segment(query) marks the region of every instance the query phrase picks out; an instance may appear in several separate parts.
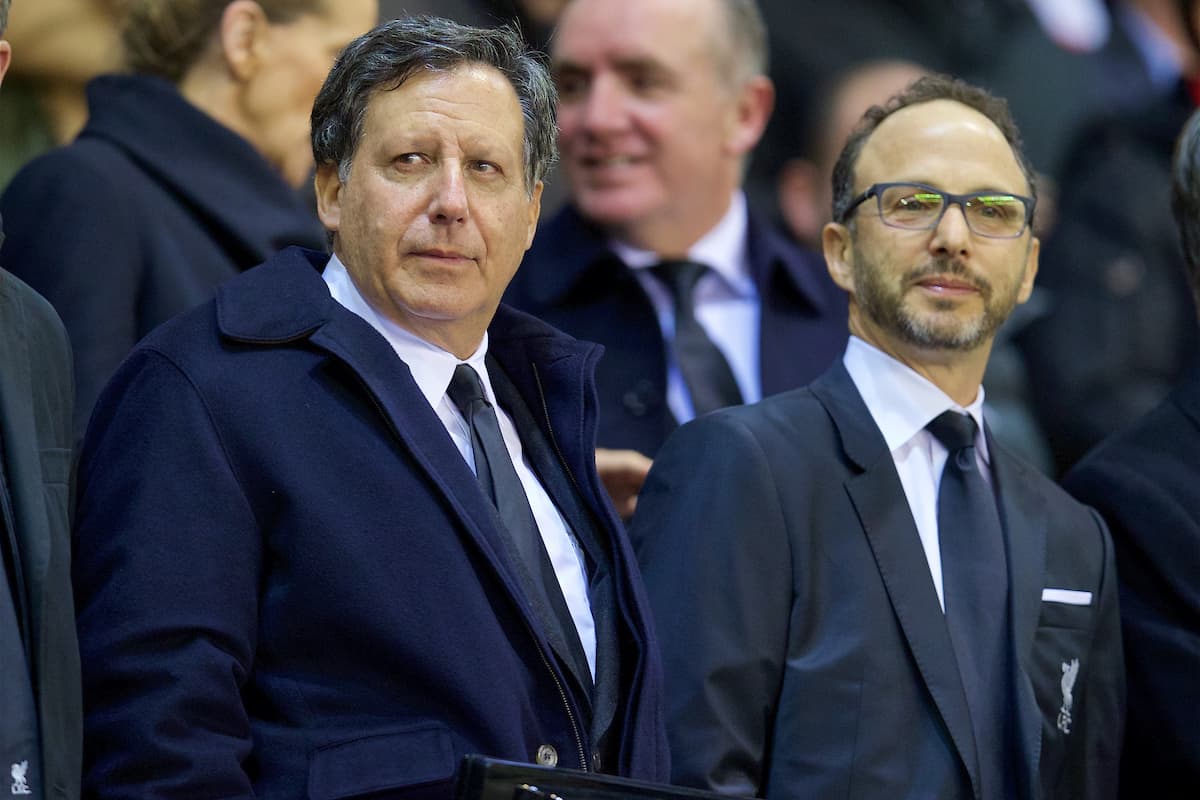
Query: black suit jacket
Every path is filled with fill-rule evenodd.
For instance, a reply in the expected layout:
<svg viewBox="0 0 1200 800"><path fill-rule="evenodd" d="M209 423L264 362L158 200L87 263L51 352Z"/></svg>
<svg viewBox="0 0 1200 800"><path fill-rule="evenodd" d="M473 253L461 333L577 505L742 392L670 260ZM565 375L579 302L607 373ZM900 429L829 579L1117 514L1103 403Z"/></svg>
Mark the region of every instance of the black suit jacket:
<svg viewBox="0 0 1200 800"><path fill-rule="evenodd" d="M975 797L976 756L962 683L917 530L888 447L840 360L811 386L740 408L723 410L686 425L663 447L641 495L631 531L662 638L674 780L686 784L775 798ZM1112 547L1101 519L989 439L1009 563L1011 636L1017 659L1013 705L1022 762L1017 782L1023 798L1105 797L1113 790L1122 715L1123 684ZM1042 602L1045 587L1091 592L1090 606Z"/></svg>
<svg viewBox="0 0 1200 800"><path fill-rule="evenodd" d="M603 233L587 224L573 207L567 207L540 230L506 296L506 301L581 339L604 344L606 351L597 371L601 421L597 444L602 447L634 449L652 457L677 424L667 404L667 353L653 305L632 271L609 250ZM762 304L760 327L760 378L763 397L802 385L819 375L843 349L848 337L846 296L831 280L820 257L797 248L751 215L748 237L749 259Z"/></svg>
<svg viewBox="0 0 1200 800"><path fill-rule="evenodd" d="M1200 732L1194 715L1200 704L1200 474L1200 364L1195 364L1168 398L1136 424L1106 440L1065 477L1064 486L1079 499L1096 507L1111 527L1119 567L1121 610L1128 680L1129 709L1121 768L1122 797L1194 798L1200 785Z"/></svg>
<svg viewBox="0 0 1200 800"><path fill-rule="evenodd" d="M18 279L0 269L0 435L11 503L11 518L4 521L14 533L27 595L23 600L31 619L31 652L27 654L31 666L40 733L46 798L78 798L82 738L79 664L69 566L70 534L68 515L70 488L72 387L70 353L64 328L49 304ZM6 777L9 765L0 765Z"/></svg>

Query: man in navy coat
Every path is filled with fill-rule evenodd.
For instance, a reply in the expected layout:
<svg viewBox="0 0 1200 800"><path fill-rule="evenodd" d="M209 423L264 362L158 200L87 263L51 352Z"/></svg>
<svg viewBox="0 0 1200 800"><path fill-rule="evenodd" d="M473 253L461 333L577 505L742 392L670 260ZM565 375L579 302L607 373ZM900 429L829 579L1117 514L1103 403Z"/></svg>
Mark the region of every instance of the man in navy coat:
<svg viewBox="0 0 1200 800"><path fill-rule="evenodd" d="M630 548L596 474L593 372L601 351L498 303L536 229L543 174L554 158L554 90L547 74L511 30L484 31L439 20L395 20L354 41L339 59L315 103L312 126L319 214L332 235L334 255L290 249L221 287L215 300L165 325L130 354L101 400L81 456L76 568L85 704L85 787L91 797L449 797L459 759L467 752L655 780L667 776L658 661Z"/></svg>
<svg viewBox="0 0 1200 800"><path fill-rule="evenodd" d="M750 210L740 186L748 155L759 139L772 110L774 91L766 72L767 54L762 20L754 0L574 0L566 6L551 42L552 67L559 87L559 142L572 203L544 226L509 291L508 301L578 337L604 344L607 352L599 367L601 465L622 511L627 514L649 461L675 426L720 405L750 401L807 383L827 367L846 344L846 300L829 279L818 254L802 251ZM687 301L702 331L681 337L679 299L665 270L685 262L697 270ZM690 370L688 346L698 336L705 336L717 353L700 370ZM711 400L698 395L712 392L716 371L736 385Z"/></svg>
<svg viewBox="0 0 1200 800"><path fill-rule="evenodd" d="M1128 711L1125 742L1121 760L1121 797L1193 798L1200 786L1200 729L1195 725L1195 710L1200 704L1200 514L1200 360L1193 352L1191 367L1163 402L1137 422L1106 439L1065 476L1063 484L1070 493L1099 510L1111 527L1119 568L1121 614L1128 683ZM1179 137L1172 172L1172 202L1194 299L1200 300L1200 134L1200 114L1192 114Z"/></svg>
<svg viewBox="0 0 1200 800"><path fill-rule="evenodd" d="M1110 537L1099 517L997 443L987 428L982 380L996 329L1032 289L1040 246L1030 230L1035 188L1006 105L977 88L943 77L929 77L869 112L847 141L834 172L834 219L823 231L829 272L850 297L850 340L843 357L808 387L697 419L672 435L649 474L631 530L661 633L673 778L684 784L779 799L967 798L1102 798L1113 796L1122 722L1123 679L1114 562Z"/></svg>

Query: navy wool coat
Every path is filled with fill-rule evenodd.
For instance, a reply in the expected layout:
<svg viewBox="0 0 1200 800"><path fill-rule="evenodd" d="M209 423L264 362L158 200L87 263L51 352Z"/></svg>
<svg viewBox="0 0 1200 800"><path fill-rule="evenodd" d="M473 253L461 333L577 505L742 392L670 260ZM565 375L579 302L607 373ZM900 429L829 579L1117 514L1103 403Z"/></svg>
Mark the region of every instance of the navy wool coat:
<svg viewBox="0 0 1200 800"><path fill-rule="evenodd" d="M504 563L493 515L473 475L402 362L376 330L332 300L319 274L328 256L292 248L224 285L212 301L158 329L132 352L100 399L81 457L75 569L84 678L86 794L93 797L186 798L310 797L449 797L457 761L471 751L529 762L553 747L561 767L590 768L592 748L583 708ZM620 731L619 760L604 770L645 779L666 778L658 657L631 551L594 468L596 401L591 376L601 348L571 339L531 318L501 307L490 329L490 352L523 395L610 541L622 659L630 665L613 730Z"/></svg>

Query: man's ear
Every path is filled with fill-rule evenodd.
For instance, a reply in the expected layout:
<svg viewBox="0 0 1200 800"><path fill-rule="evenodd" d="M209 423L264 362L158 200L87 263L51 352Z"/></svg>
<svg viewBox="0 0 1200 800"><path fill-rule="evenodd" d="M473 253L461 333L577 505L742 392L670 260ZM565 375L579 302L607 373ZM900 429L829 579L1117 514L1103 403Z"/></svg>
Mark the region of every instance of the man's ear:
<svg viewBox="0 0 1200 800"><path fill-rule="evenodd" d="M529 203L529 211L527 237L525 247L526 251L531 246L537 230L537 225L540 217L541 205L541 199L544 188L544 181L538 181L531 196Z"/></svg>
<svg viewBox="0 0 1200 800"><path fill-rule="evenodd" d="M329 162L318 166L315 173L314 182L318 216L326 229L332 232L338 231L340 227L341 205L341 199L340 194L342 187L337 165Z"/></svg>
<svg viewBox="0 0 1200 800"><path fill-rule="evenodd" d="M853 296L855 288L852 267L854 258L853 245L853 238L848 227L839 223L831 222L826 224L822 230L822 246L828 272L835 284Z"/></svg>
<svg viewBox="0 0 1200 800"><path fill-rule="evenodd" d="M738 92L731 127L727 141L727 146L731 154L739 157L748 154L758 143L761 138L772 113L775 97L774 85L768 77L760 75L752 78L743 85Z"/></svg>
<svg viewBox="0 0 1200 800"><path fill-rule="evenodd" d="M816 164L806 159L797 158L786 161L779 172L777 192L780 211L787 226L798 239L807 243L815 243L821 239L823 225L828 220L829 210L820 208L818 187L822 177Z"/></svg>
<svg viewBox="0 0 1200 800"><path fill-rule="evenodd" d="M263 61L262 48L266 46L266 35L269 25L265 12L255 0L235 0L226 6L222 13L219 28L219 39L225 64L236 80L244 82L256 75Z"/></svg>
<svg viewBox="0 0 1200 800"><path fill-rule="evenodd" d="M10 45L6 40L0 39L0 81L1 83L10 63L11 53L11 49Z"/></svg>
<svg viewBox="0 0 1200 800"><path fill-rule="evenodd" d="M1037 237L1031 237L1029 248L1026 255L1025 269L1018 295L1018 303L1025 303L1029 298L1033 290L1039 265L1040 241Z"/></svg>

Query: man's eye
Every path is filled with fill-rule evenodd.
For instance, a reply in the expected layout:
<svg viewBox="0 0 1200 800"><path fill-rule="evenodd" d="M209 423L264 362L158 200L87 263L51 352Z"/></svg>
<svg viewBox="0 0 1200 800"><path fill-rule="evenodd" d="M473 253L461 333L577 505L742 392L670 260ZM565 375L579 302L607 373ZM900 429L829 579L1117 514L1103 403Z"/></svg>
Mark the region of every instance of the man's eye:
<svg viewBox="0 0 1200 800"><path fill-rule="evenodd" d="M900 198L896 204L897 210L910 211L920 211L940 207L942 200L941 195L930 193L917 193Z"/></svg>
<svg viewBox="0 0 1200 800"><path fill-rule="evenodd" d="M481 160L471 162L471 169L476 172L483 174L497 174L501 171L498 165L493 162Z"/></svg>
<svg viewBox="0 0 1200 800"><path fill-rule="evenodd" d="M413 165L423 163L428 160L423 154L415 152L401 154L393 160L398 165Z"/></svg>
<svg viewBox="0 0 1200 800"><path fill-rule="evenodd" d="M578 98L586 91L587 85L586 79L580 75L562 75L557 77L555 81L558 94L560 99L565 99Z"/></svg>
<svg viewBox="0 0 1200 800"><path fill-rule="evenodd" d="M1018 215L1022 205L1016 198L1004 196L982 196L975 199L971 204L976 207L976 213L983 217L997 219L1008 219Z"/></svg>

